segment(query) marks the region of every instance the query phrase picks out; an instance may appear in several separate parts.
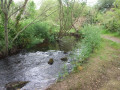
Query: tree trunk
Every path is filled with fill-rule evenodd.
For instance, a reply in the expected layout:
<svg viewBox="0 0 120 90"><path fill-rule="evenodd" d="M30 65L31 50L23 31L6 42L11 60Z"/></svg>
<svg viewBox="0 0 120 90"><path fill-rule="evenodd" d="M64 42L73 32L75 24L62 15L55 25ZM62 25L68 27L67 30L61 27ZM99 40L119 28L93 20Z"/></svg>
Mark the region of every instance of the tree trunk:
<svg viewBox="0 0 120 90"><path fill-rule="evenodd" d="M8 47L9 43L8 38L8 16L9 15L5 14L4 27L5 40L5 55L8 56Z"/></svg>
<svg viewBox="0 0 120 90"><path fill-rule="evenodd" d="M63 25L63 10L62 1L61 0L57 0L59 1L59 10L60 8L59 13L60 25L60 29L58 37L60 39L62 37Z"/></svg>

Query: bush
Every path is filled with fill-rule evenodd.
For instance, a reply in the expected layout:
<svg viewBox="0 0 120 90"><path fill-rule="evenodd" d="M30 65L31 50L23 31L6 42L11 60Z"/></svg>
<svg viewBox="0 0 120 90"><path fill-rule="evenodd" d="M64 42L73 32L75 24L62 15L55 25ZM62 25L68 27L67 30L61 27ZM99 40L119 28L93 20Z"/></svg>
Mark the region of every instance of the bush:
<svg viewBox="0 0 120 90"><path fill-rule="evenodd" d="M46 40L53 41L54 39L54 34L50 32L50 30L51 26L46 22L39 22L31 25L27 28L25 29L27 30L23 30L25 31L21 33L17 40L18 41L20 41L16 43L19 45L22 45L22 47L27 46L28 48L36 44L38 44L42 42L44 41L42 40L48 39ZM26 25L30 22L32 21L30 20L25 20L27 21L23 21L25 22L21 24L21 28L22 27Z"/></svg>
<svg viewBox="0 0 120 90"><path fill-rule="evenodd" d="M75 60L74 65L75 69L76 68L87 59L94 50L95 49L100 45L101 39L101 35L100 37L101 33L101 28L97 26L87 25L89 26L84 26L83 30L82 28L82 33L84 38L81 43L78 44L76 48L74 53L73 58Z"/></svg>
<svg viewBox="0 0 120 90"><path fill-rule="evenodd" d="M3 26L4 25L0 24L0 52L3 51L4 45L5 47L4 42L4 31Z"/></svg>
<svg viewBox="0 0 120 90"><path fill-rule="evenodd" d="M10 50L13 46L17 48L17 47L20 48L27 48L25 47L29 48L37 44L41 43L45 40L51 41L50 42L55 40L54 37L54 36L56 32L55 30L56 30L55 26L54 26L49 22L38 22L33 24L32 24L23 31L17 38L13 44L9 43L10 44L9 47ZM8 26L9 34L9 41L11 41L19 31L27 25L32 21L34 20L31 19L27 19L25 20L20 22L19 27L16 31L15 24L12 20L8 21L13 25L9 26L11 25ZM3 25L0 25L0 51L5 51L3 50L5 45L4 36L4 30Z"/></svg>
<svg viewBox="0 0 120 90"><path fill-rule="evenodd" d="M81 66L84 61L89 57L91 53L93 53L94 50L100 46L101 40L101 30L102 28L97 26L90 25L84 26L84 29L83 27L81 32L83 36L83 38L81 42L77 44L76 48L75 49L72 53L71 58L73 60L72 62L71 69L72 67L74 71L82 70L83 69L82 66ZM68 68L70 67L66 65L65 67L64 65L63 72L63 73L59 75L59 79L64 79L65 76L69 74L68 71L69 73Z"/></svg>
<svg viewBox="0 0 120 90"><path fill-rule="evenodd" d="M98 19L101 24L104 25L105 28L111 32L116 32L120 34L120 18L119 13L120 15L120 10L116 8L113 8L111 9L105 13L101 13L103 14L97 16Z"/></svg>

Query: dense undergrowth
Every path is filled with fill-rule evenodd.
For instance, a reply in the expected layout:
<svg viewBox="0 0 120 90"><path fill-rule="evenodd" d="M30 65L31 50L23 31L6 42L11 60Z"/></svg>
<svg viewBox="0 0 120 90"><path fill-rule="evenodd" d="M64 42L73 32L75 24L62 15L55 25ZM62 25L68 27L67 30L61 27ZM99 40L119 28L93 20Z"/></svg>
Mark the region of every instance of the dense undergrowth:
<svg viewBox="0 0 120 90"><path fill-rule="evenodd" d="M22 32L18 37L13 44L9 45L9 49L12 49L13 47L13 46L17 48L15 49L20 48L30 48L37 44L41 43L45 40L49 41L47 42L51 42L55 41L55 35L56 31L54 30L58 29L48 22L38 22L36 23L35 23L31 25ZM4 53L5 46L4 43L4 31L1 27L0 34L0 51ZM18 31L15 30L15 28L14 26L12 30L10 30L9 38L10 42L14 37ZM27 19L25 20L23 21L25 22L21 22L20 25L19 29L21 29L32 21L33 20Z"/></svg>
<svg viewBox="0 0 120 90"><path fill-rule="evenodd" d="M89 26L84 26L83 30L82 28L83 39L80 44L79 42L74 52L76 54L73 55L73 59L76 60L72 63L74 63L74 67L76 67L73 69L77 69L77 67L81 65L83 63L84 63L85 60L89 57L91 53L93 53L95 49L99 47L101 42L101 29L103 29L98 26L88 25Z"/></svg>
<svg viewBox="0 0 120 90"><path fill-rule="evenodd" d="M99 10L99 13L97 15L97 22L99 22L99 24L103 25L106 30L111 32L112 33L118 33L116 34L120 35L120 14L119 16L120 12L120 0L111 0L111 2L109 0L105 2L104 0L103 3L104 1L106 4L102 3L107 6L107 4L107 3L111 3L111 5L110 7L106 8L100 7L104 9L103 10Z"/></svg>
<svg viewBox="0 0 120 90"><path fill-rule="evenodd" d="M81 67L84 62L88 59L91 54L92 53L93 53L95 49L98 49L101 45L101 32L102 28L98 26L91 25L87 25L83 27L81 31L83 39L76 45L76 49L75 47L74 50L72 53L71 58L73 59L71 63L72 63L73 70L71 71L77 71L81 68L82 69ZM68 75L67 66L64 66L64 72L61 76L61 73L58 80L61 80L59 79L66 77L64 76Z"/></svg>
<svg viewBox="0 0 120 90"><path fill-rule="evenodd" d="M54 36L56 32L55 31L56 27L55 29L50 23L46 22L39 22L34 24L33 24L26 29L19 37L19 38L21 41L19 42L25 42L21 45L25 45L28 49L29 48L37 44L41 43L45 40L50 41L48 42L52 42L56 39L54 37L56 36ZM24 22L23 25L24 26L29 23L29 19L28 21Z"/></svg>

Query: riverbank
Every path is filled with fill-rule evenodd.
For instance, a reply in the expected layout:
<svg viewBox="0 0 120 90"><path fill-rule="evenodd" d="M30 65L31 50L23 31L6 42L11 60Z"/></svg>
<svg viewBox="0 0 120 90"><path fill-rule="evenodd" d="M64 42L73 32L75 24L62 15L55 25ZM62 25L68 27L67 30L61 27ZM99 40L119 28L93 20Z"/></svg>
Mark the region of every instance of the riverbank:
<svg viewBox="0 0 120 90"><path fill-rule="evenodd" d="M89 57L92 57L88 59L87 63L86 63L81 67L84 68L80 71L76 73L72 73L62 81L54 84L47 88L49 89L46 90L99 90L118 90L120 89L119 85L120 87L120 43L118 43L108 40L104 39L102 45L100 49L95 51L96 52Z"/></svg>
<svg viewBox="0 0 120 90"><path fill-rule="evenodd" d="M37 50L41 51L50 50L48 48L50 43L52 43L46 39L44 41L38 44L35 44L35 45L28 48L25 46L23 47L22 45L16 46L15 46L9 50L9 56L15 55L21 52L28 51L37 51ZM2 59L6 58L5 53L5 51L1 52L0 53L0 59Z"/></svg>

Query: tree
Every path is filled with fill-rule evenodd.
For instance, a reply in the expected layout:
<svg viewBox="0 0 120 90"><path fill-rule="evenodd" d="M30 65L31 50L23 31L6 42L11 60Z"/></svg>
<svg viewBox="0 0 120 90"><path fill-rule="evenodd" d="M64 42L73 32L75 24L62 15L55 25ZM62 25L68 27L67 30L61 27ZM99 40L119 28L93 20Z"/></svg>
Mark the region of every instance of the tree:
<svg viewBox="0 0 120 90"><path fill-rule="evenodd" d="M59 38L63 37L62 36L62 34L66 34L72 29L70 28L74 28L77 32L78 31L75 27L74 25L79 19L79 18L81 15L83 11L83 7L87 4L85 4L86 2L85 1L87 0L82 0L80 3L80 0L58 0L59 4L59 15L60 25ZM76 8L77 5L77 10Z"/></svg>
<svg viewBox="0 0 120 90"><path fill-rule="evenodd" d="M5 42L5 55L8 56L9 46L14 45L13 42L14 44L14 42L23 31L32 24L39 22L52 14L58 10L55 10L48 14L45 13L52 8L54 7L52 7L45 8L45 9L43 12L39 13L39 15L34 18L33 17L29 17L32 18L32 21L28 24L21 28L20 23L20 22L24 15L25 18L26 9L25 11L28 1L30 0L25 0L24 3L16 7L16 4L15 7L13 3L15 2L12 0L7 1L9 0L0 0L0 7L1 5L0 10L0 14L1 12L0 18L1 16L4 23L4 27L3 25L4 29L5 36L4 34ZM14 26L16 33L11 37L13 38L9 40L9 32L14 29L10 29L9 27L10 25L13 26L10 21L14 22L15 23ZM32 14L33 12L31 11L35 10L35 7L31 7L30 5L34 6L34 5L33 1L29 3L31 4L27 6L30 7L27 9L32 10L28 13ZM40 16L44 15L42 14L45 14L41 19Z"/></svg>
<svg viewBox="0 0 120 90"><path fill-rule="evenodd" d="M10 13L10 8L13 1L11 0L7 1L9 0L1 0L0 5L1 3L1 13L3 17L4 23L4 29L5 37L4 35L5 39L5 46L6 50L5 51L6 56L8 56L8 49L9 45L8 34L8 26L9 20L14 13ZM19 22L21 18L21 16L23 13L25 8L28 1L29 0L25 0L25 1L22 7L15 12L15 13L19 11L19 14L17 15L16 22L16 27L18 27Z"/></svg>
<svg viewBox="0 0 120 90"><path fill-rule="evenodd" d="M34 2L35 1L30 0L28 3L27 8L26 6L26 10L25 13L26 11L26 16L24 17L29 18L34 18L36 13L36 9L35 11L36 7L36 6Z"/></svg>
<svg viewBox="0 0 120 90"><path fill-rule="evenodd" d="M114 0L98 0L98 8L99 10L103 10L110 9L113 5L114 7L113 3L116 1Z"/></svg>

